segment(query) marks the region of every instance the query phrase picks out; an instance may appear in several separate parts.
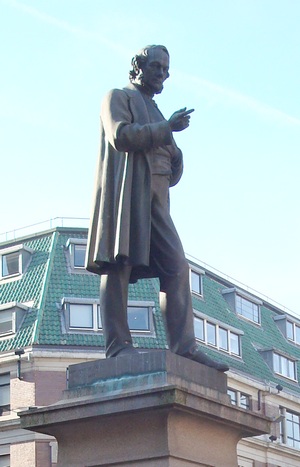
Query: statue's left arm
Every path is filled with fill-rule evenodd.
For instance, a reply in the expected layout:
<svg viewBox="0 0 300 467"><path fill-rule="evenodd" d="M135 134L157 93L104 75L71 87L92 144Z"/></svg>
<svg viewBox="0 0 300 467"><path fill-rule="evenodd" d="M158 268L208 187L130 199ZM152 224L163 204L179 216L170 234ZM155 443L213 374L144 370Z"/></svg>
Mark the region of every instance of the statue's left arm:
<svg viewBox="0 0 300 467"><path fill-rule="evenodd" d="M171 160L171 167L172 173L170 182L170 186L172 186L176 185L179 181L182 175L183 171L183 158L181 150L175 145L175 150L173 154L173 156Z"/></svg>

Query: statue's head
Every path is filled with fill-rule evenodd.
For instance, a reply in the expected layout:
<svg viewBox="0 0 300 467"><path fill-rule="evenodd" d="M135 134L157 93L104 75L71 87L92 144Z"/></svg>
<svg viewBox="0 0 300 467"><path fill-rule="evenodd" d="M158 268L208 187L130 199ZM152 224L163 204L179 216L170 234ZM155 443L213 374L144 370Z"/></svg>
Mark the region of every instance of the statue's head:
<svg viewBox="0 0 300 467"><path fill-rule="evenodd" d="M148 93L153 95L162 92L163 88L163 83L169 76L169 53L165 46L159 45L149 45L140 50L139 53L134 56L131 61L132 69L129 73L130 82L141 85Z"/></svg>

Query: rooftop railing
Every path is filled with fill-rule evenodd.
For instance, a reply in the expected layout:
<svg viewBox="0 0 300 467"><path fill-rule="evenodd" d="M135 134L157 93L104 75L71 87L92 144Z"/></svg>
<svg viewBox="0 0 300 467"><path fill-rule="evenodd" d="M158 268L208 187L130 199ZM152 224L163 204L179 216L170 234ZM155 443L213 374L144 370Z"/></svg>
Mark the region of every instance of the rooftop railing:
<svg viewBox="0 0 300 467"><path fill-rule="evenodd" d="M88 228L89 224L89 218L58 217L56 217L44 221L1 233L0 234L0 243L3 242L15 240L17 238L23 237L31 234L40 232L51 229L57 227L69 227Z"/></svg>

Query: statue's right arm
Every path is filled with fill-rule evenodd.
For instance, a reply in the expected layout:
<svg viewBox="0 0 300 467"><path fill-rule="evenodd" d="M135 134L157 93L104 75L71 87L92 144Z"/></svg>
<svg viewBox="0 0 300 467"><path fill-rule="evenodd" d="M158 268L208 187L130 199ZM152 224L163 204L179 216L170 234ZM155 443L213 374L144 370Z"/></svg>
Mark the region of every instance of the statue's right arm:
<svg viewBox="0 0 300 467"><path fill-rule="evenodd" d="M139 151L147 151L153 148L172 143L172 132L169 123L165 120L155 123L140 124L138 121L134 121L134 100L129 98L127 94L122 90L114 89L104 99L101 111L101 117L106 136L111 145L118 151L132 152Z"/></svg>

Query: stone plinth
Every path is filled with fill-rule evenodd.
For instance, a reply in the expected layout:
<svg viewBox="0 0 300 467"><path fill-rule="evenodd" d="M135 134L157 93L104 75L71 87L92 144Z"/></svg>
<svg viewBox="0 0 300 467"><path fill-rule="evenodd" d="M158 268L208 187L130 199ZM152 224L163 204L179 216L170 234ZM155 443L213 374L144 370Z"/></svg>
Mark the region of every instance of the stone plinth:
<svg viewBox="0 0 300 467"><path fill-rule="evenodd" d="M227 376L215 370L175 355L168 351L154 351L135 356L126 356L74 365L69 368L69 386L62 400L58 403L47 407L31 409L20 413L22 427L31 430L55 436L58 442L58 467L98 467L102 466L127 467L191 467L196 466L237 467L236 445L241 438L270 432L270 420L261 415L232 406L227 395Z"/></svg>

